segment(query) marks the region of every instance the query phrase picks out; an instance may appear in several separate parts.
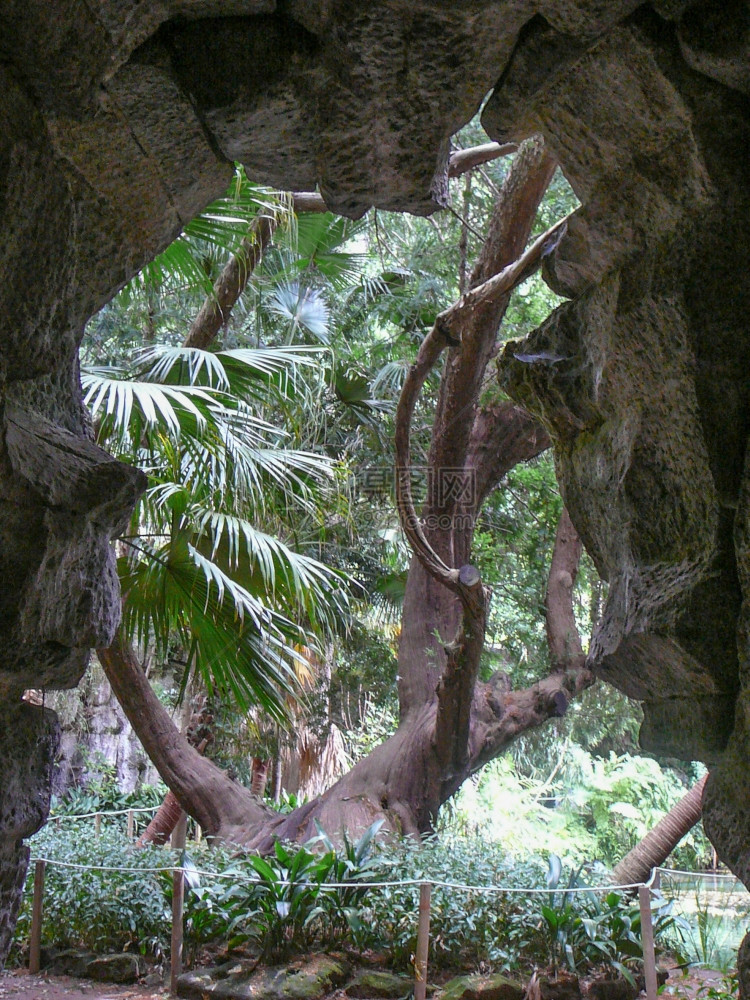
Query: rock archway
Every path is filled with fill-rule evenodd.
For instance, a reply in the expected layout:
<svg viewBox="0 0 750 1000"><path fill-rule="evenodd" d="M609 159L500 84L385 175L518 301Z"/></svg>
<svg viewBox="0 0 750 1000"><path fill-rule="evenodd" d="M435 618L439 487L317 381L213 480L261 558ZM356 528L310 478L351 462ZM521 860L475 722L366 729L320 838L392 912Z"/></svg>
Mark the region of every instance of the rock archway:
<svg viewBox="0 0 750 1000"><path fill-rule="evenodd" d="M0 361L0 716L4 762L0 792L0 959L7 949L27 854L22 841L45 820L56 725L51 712L20 702L24 688L66 688L79 682L91 646L109 644L118 621L119 597L110 546L144 482L92 445L81 406L76 353L85 320L225 186L236 158L257 178L284 188L319 188L330 208L356 217L372 205L424 214L444 202L448 140L493 90L483 117L489 135L503 141L542 131L583 203L547 269L550 283L572 298L532 336L563 361L524 365L509 352L499 363L502 385L545 421L555 441L559 476L573 520L610 585L610 600L591 652L592 664L609 680L646 704L645 743L712 764L705 805L706 826L722 858L750 885L748 641L748 354L750 299L750 16L745 2L609 0L376 0L366 5L337 0L72 0L8 0L0 12L0 209L3 218Z"/></svg>

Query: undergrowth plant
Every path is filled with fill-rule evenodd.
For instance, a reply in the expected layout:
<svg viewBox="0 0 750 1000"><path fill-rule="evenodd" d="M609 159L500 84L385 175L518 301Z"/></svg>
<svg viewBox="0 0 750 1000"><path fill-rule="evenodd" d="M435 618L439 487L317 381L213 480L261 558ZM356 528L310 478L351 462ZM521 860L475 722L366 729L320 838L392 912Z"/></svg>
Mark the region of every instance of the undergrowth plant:
<svg viewBox="0 0 750 1000"><path fill-rule="evenodd" d="M550 894L541 906L540 935L554 973L564 966L571 972L586 971L603 964L634 984L634 973L643 963L643 953L640 908L636 899L620 891L601 892L588 887L580 868L571 872L563 889ZM652 921L655 944L663 943L668 935L681 928L684 922L673 915L672 906L660 893L652 891ZM563 867L559 857L552 855L549 862L548 885L552 890L561 885Z"/></svg>
<svg viewBox="0 0 750 1000"><path fill-rule="evenodd" d="M418 844L407 840L381 848L376 860L383 882L410 880L450 883L447 887L434 883L431 903L430 962L433 967L477 966L482 964L505 970L518 967L534 934L535 912L524 893L466 891L453 886L543 887L545 870L539 861L520 861L509 856L498 846L481 841L431 837ZM370 929L370 940L373 946L386 949L392 967L409 968L416 946L416 920L419 886L386 885L369 893L363 908L363 919Z"/></svg>
<svg viewBox="0 0 750 1000"><path fill-rule="evenodd" d="M187 914L194 908L200 925L212 932L221 922L230 947L246 943L254 945L263 961L279 961L314 946L331 947L338 945L348 936L361 941L367 937L366 928L360 917L360 908L367 890L357 883L371 880L376 874L370 857L374 838L382 823L379 819L356 842L344 837L342 846L337 849L322 829L309 844L301 847L276 843L272 854L266 857L239 856L222 874L232 876L227 886L217 891L199 883L191 885L192 900ZM316 845L327 849L315 852Z"/></svg>
<svg viewBox="0 0 750 1000"><path fill-rule="evenodd" d="M84 947L97 952L131 949L158 956L168 950L171 930L171 872L150 870L182 865L186 878L184 912L186 953L191 962L205 945L248 947L262 962L278 962L310 950L349 947L384 951L392 968L408 969L414 961L420 881L432 883L430 967L511 970L541 966L585 972L603 965L630 979L643 958L637 902L621 893L585 887L580 868L564 878L562 863L553 855L547 865L538 859L521 861L478 839L374 842L380 823L375 824L359 839L335 844L322 829L306 846L277 843L269 856L262 857L195 845L180 853L161 848L136 849L117 828L105 828L96 839L90 821L84 821L85 837L79 825L63 828L46 827L32 842L33 855L84 866L136 869L131 872L87 870L47 864L43 942L50 944ZM655 897L653 914L656 940L680 928L664 899ZM16 940L28 941L33 880L28 880ZM553 890L547 894L529 893L532 889Z"/></svg>
<svg viewBox="0 0 750 1000"><path fill-rule="evenodd" d="M46 865L42 943L70 947L81 946L96 953L130 950L159 955L168 948L171 930L171 913L163 892L161 878L152 869L175 864L176 855L161 848L148 847L138 850L116 829L104 829L99 837L94 837L92 827L83 836L80 827L70 825L59 830L47 827L34 837L32 844L33 855L73 865L136 869L129 872L90 870L51 863ZM30 929L33 878L28 878L16 930L16 941L27 942Z"/></svg>

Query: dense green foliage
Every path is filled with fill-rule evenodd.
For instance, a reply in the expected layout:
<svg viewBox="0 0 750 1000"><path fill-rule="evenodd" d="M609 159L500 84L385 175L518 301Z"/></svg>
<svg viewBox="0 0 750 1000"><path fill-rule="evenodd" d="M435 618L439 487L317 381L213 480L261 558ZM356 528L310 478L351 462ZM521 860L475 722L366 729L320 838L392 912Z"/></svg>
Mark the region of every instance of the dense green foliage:
<svg viewBox="0 0 750 1000"><path fill-rule="evenodd" d="M674 768L664 767L651 758L627 754L596 757L564 735L556 745L550 740L555 756L549 760L545 774L532 776L509 754L491 763L476 778L468 782L441 814L441 830L496 841L515 854L555 852L577 863L599 861L611 869L687 791L685 781L692 783L699 776L690 768L680 776ZM711 866L711 846L699 825L682 840L671 857L672 865L690 870Z"/></svg>
<svg viewBox="0 0 750 1000"><path fill-rule="evenodd" d="M528 970L534 965L586 970L603 964L626 975L637 969L641 954L639 913L632 899L606 888L606 870L594 865L585 876L580 868L565 873L558 858L522 860L478 839L430 838L419 844L407 841L374 847L375 826L362 838L336 849L323 833L306 847L278 845L266 859L191 844L185 855L162 848L135 849L114 826L95 838L90 820L71 826L49 827L33 839L33 854L68 864L132 869L125 872L47 866L43 941L68 946L80 945L100 951L128 948L159 955L169 949L171 876L160 869L182 863L186 868L185 942L193 959L203 945L246 947L270 962L318 948L342 947L385 950L393 968L409 969L414 956L419 882L433 882L431 918L431 967ZM657 894L654 904L657 938L689 947L701 925L674 919L665 900ZM16 941L28 939L32 883L29 878ZM555 890L535 895L533 890Z"/></svg>
<svg viewBox="0 0 750 1000"><path fill-rule="evenodd" d="M164 877L150 870L175 863L175 856L160 848L134 849L118 828L103 829L98 838L94 836L94 819L46 827L33 838L33 856L48 858L74 866L99 866L135 869L130 872L98 871L48 864L45 876L43 942L69 947L80 946L103 953L125 949L136 950L158 954L168 948L172 915L164 893ZM27 941L30 928L32 879L28 878L25 901L16 927L16 941Z"/></svg>
<svg viewBox="0 0 750 1000"><path fill-rule="evenodd" d="M302 730L322 739L335 723L353 763L395 729L398 622L409 559L393 505L392 419L404 374L439 312L460 296L508 164L500 160L454 183L454 210L428 220L375 213L355 224L327 214L295 217L278 197L249 184L240 170L231 191L90 323L84 347L84 385L99 441L123 459L146 469L150 484L120 550L128 629L160 666L177 664L183 692L193 669L209 692L213 731L208 753L248 784L253 760L294 753ZM414 951L416 888L397 886L365 892L357 880L431 880L522 889L546 886L548 855L557 851L575 865L596 860L612 867L698 777L690 765L664 766L636 754L639 708L600 685L586 692L564 718L518 740L508 755L468 782L441 817L442 842L394 845L370 858L365 845L346 845L343 852L279 846L269 859L233 858L227 880L210 875L230 863L220 854L197 853L186 904L186 929L191 948L222 939L251 944L268 959L345 940L388 950L394 965L407 966ZM434 962L513 968L536 961L579 968L602 962L624 971L637 956L639 925L630 903L616 893L559 894L544 902L521 893L492 894L435 887L432 918ZM562 504L550 454L513 470L481 511L472 554L492 592L482 676L503 671L513 687L530 685L550 668L543 620L547 574ZM209 352L179 347L212 283L259 211L282 219L271 244ZM137 890L120 938L114 931L116 907L129 907L129 891L118 883L112 913L101 922L102 941L159 951L164 947L169 880L149 875L150 904ZM90 899L80 879L67 884L51 923L66 940L96 945L86 928L105 889L97 876ZM522 286L509 308L502 337L520 337L545 319L558 300L537 274ZM597 622L607 588L585 556L575 586L575 612L584 642ZM430 377L417 407L413 445L415 463L426 462L439 369ZM558 173L538 216L535 233L574 208L574 197ZM706 864L708 843L694 831L675 857L680 866ZM108 833L90 857L130 858L132 851ZM109 789L92 788L78 806L92 810L120 803ZM85 857L87 852L61 831L61 857ZM495 379L487 378L483 401L501 398ZM476 141L472 125L459 141Z"/></svg>

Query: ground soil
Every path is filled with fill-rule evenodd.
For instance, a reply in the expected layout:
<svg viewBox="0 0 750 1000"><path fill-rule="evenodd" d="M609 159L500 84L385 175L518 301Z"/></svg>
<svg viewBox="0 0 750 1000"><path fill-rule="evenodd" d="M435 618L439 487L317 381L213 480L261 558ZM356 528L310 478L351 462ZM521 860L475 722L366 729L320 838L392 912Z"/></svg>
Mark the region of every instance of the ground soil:
<svg viewBox="0 0 750 1000"><path fill-rule="evenodd" d="M0 973L0 1000L164 1000L169 996L168 989L130 985L104 984L87 980L64 976L30 975L26 970L14 970Z"/></svg>
<svg viewBox="0 0 750 1000"><path fill-rule="evenodd" d="M676 998L705 998L709 988L725 989L724 981L726 974L715 970L697 968L684 972L679 969L670 970L670 975L660 996L663 997L668 996Z"/></svg>
<svg viewBox="0 0 750 1000"><path fill-rule="evenodd" d="M0 971L0 1000L167 1000L169 993L166 987L161 988L132 985L126 986L102 984L87 980L64 976L31 975L25 970ZM713 970L695 969L684 974L680 969L673 969L661 995L673 997L677 1000L701 1000L710 986L718 988L722 986L723 973Z"/></svg>

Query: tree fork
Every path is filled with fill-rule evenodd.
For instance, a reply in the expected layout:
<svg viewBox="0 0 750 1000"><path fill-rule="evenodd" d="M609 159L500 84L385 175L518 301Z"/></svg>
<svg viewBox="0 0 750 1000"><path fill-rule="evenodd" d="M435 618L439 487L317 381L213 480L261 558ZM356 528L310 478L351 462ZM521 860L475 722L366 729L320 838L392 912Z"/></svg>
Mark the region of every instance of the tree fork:
<svg viewBox="0 0 750 1000"><path fill-rule="evenodd" d="M478 573L470 562L473 520L487 494L516 462L535 456L549 446L545 431L513 404L479 404L486 368L496 351L497 331L512 290L553 250L564 220L525 250L539 203L556 167L540 140L525 142L504 183L468 291L427 336L404 387L397 417L397 460L406 477L397 476L400 516L411 515L407 535L416 545L407 585L399 659L401 718L398 730L319 798L282 817L270 811L189 746L153 694L131 649L122 641L99 654L114 689L160 773L184 807L210 833L263 851L270 848L274 839L305 839L313 833L316 819L334 837L343 827L361 830L384 814L392 829L415 834L430 828L440 806L472 772L499 752L519 734L564 710L569 700L592 680L587 671L576 668L557 672L527 690L500 693L497 685L476 685L477 671L484 640L486 596ZM471 501L452 498L444 512L469 514L468 523L444 532L423 529L414 509L408 477L411 419L423 383L444 352L446 356L433 429L430 461L433 466L472 470L479 487Z"/></svg>

